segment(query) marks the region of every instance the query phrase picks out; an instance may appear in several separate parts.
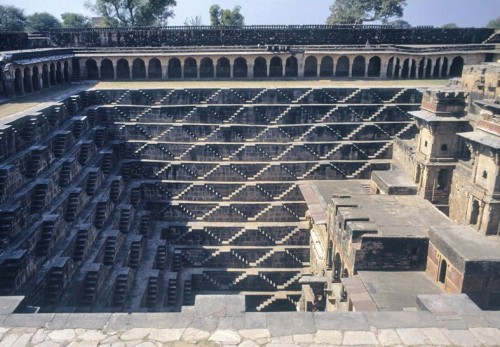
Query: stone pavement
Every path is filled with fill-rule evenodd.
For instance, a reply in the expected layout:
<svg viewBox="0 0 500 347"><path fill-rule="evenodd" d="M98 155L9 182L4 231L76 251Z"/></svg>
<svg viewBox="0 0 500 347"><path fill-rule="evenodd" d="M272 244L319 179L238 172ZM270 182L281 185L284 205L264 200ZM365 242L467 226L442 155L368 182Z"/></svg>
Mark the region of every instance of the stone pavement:
<svg viewBox="0 0 500 347"><path fill-rule="evenodd" d="M206 346L235 345L247 347L258 346L421 346L500 346L500 312L467 311L460 314L452 312L438 314L424 311L397 312L301 313L296 312L278 313L245 313L243 296L199 296L195 307L186 308L180 313L104 313L8 314L0 315L0 347L15 346L187 346L195 345Z"/></svg>

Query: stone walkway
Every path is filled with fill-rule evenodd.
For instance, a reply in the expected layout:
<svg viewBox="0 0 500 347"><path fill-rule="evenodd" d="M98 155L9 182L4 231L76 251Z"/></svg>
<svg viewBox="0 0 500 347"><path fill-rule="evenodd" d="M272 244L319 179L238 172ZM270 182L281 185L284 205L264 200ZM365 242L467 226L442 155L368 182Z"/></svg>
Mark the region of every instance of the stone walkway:
<svg viewBox="0 0 500 347"><path fill-rule="evenodd" d="M236 345L246 347L261 346L471 346L500 346L500 312L470 312L438 314L424 311L399 312L299 313L245 313L243 296L199 296L195 307L189 307L178 313L102 313L14 314L0 315L0 347L21 346L187 346L195 345L204 346Z"/></svg>

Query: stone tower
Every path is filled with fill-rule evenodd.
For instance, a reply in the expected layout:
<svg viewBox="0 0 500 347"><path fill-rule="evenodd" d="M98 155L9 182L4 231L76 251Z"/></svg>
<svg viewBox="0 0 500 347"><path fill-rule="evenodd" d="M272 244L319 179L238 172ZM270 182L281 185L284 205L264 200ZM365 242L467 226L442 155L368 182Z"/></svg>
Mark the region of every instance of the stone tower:
<svg viewBox="0 0 500 347"><path fill-rule="evenodd" d="M458 158L466 157L466 148L456 133L467 131L470 127L469 123L465 116L466 98L468 94L463 91L455 89L430 89L424 92L420 111L409 112L414 116L419 132L415 158L417 164L414 173L414 180L418 186L418 194L433 203L444 212L448 213L451 177Z"/></svg>

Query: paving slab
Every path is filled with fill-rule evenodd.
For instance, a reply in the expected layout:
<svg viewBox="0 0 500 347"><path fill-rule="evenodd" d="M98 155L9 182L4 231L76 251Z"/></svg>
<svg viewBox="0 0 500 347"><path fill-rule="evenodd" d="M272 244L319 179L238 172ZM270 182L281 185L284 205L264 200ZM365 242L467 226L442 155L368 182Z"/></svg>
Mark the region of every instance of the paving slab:
<svg viewBox="0 0 500 347"><path fill-rule="evenodd" d="M217 330L210 336L209 341L211 341L223 344L239 344L241 341L241 337L236 331L230 330Z"/></svg>
<svg viewBox="0 0 500 347"><path fill-rule="evenodd" d="M54 314L51 313L47 314L12 314L6 317L1 326L8 327L33 327L42 328L47 326L50 321L54 318Z"/></svg>
<svg viewBox="0 0 500 347"><path fill-rule="evenodd" d="M211 334L209 332L194 328L188 327L184 332L182 336L182 340L190 342L196 343L199 341L205 340L209 338Z"/></svg>
<svg viewBox="0 0 500 347"><path fill-rule="evenodd" d="M1 296L0 299L0 315L5 315L13 313L18 306L24 298L24 296Z"/></svg>
<svg viewBox="0 0 500 347"><path fill-rule="evenodd" d="M429 312L366 312L363 314L369 326L373 326L379 329L392 328L409 328L432 327L436 326L436 318Z"/></svg>
<svg viewBox="0 0 500 347"><path fill-rule="evenodd" d="M445 335L451 342L454 346L458 346L471 347L481 346L482 344L470 331L466 330L454 330L452 331L448 330L444 330Z"/></svg>
<svg viewBox="0 0 500 347"><path fill-rule="evenodd" d="M279 313L268 313L267 315L268 327L272 337L288 335L292 332L295 334L299 334L316 333L316 328L314 322L314 317L312 313L300 312L283 312Z"/></svg>
<svg viewBox="0 0 500 347"><path fill-rule="evenodd" d="M267 329L267 314L265 313L257 313L249 312L244 315L245 327L243 328L248 329Z"/></svg>
<svg viewBox="0 0 500 347"><path fill-rule="evenodd" d="M374 333L370 331L345 331L343 336L342 345L354 346L361 345L365 346L368 345L377 345L378 341Z"/></svg>
<svg viewBox="0 0 500 347"><path fill-rule="evenodd" d="M389 346L400 345L403 343L402 342L396 330L394 329L381 329L376 331L378 341L381 346Z"/></svg>
<svg viewBox="0 0 500 347"><path fill-rule="evenodd" d="M500 330L495 328L490 328L487 327L483 328L472 328L468 330L482 343L486 345L492 345L499 344L500 346Z"/></svg>
<svg viewBox="0 0 500 347"><path fill-rule="evenodd" d="M131 316L131 314L125 313L112 313L104 329L104 331L118 331L127 329L129 327L129 323Z"/></svg>
<svg viewBox="0 0 500 347"><path fill-rule="evenodd" d="M68 328L97 329L102 329L107 324L111 317L111 313L73 313L68 316L65 327Z"/></svg>
<svg viewBox="0 0 500 347"><path fill-rule="evenodd" d="M318 330L315 335L314 339L314 343L319 344L326 344L339 345L341 344L343 339L343 335L341 331L327 330Z"/></svg>
<svg viewBox="0 0 500 347"><path fill-rule="evenodd" d="M319 330L369 330L369 326L365 317L363 313L357 312L343 313L345 312L315 312L314 317L316 328Z"/></svg>
<svg viewBox="0 0 500 347"><path fill-rule="evenodd" d="M404 328L396 330L400 338L404 345L410 346L427 345L431 345L431 342L423 332L421 329L415 328Z"/></svg>

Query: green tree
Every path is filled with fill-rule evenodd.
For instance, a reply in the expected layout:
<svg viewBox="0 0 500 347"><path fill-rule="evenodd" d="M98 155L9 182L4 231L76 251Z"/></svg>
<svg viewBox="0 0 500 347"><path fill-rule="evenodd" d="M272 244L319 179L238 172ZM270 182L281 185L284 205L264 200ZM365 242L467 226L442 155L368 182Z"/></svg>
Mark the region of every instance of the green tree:
<svg viewBox="0 0 500 347"><path fill-rule="evenodd" d="M173 17L172 7L176 5L176 0L100 0L90 1L86 1L86 7L104 18L107 26L142 26L165 25L169 18Z"/></svg>
<svg viewBox="0 0 500 347"><path fill-rule="evenodd" d="M500 17L498 17L498 18L490 20L487 24L486 27L490 28L499 29L500 29Z"/></svg>
<svg viewBox="0 0 500 347"><path fill-rule="evenodd" d="M91 27L91 23L90 18L76 13L64 13L61 15L62 21L62 26L65 28L89 28Z"/></svg>
<svg viewBox="0 0 500 347"><path fill-rule="evenodd" d="M455 23L447 23L443 25L442 24L441 28L446 29L451 29L458 28L458 25Z"/></svg>
<svg viewBox="0 0 500 347"><path fill-rule="evenodd" d="M195 16L197 17L186 18L184 22L184 25L187 26L202 26L203 24L201 16Z"/></svg>
<svg viewBox="0 0 500 347"><path fill-rule="evenodd" d="M216 4L211 6L209 10L210 20L210 24L213 26L244 26L244 16L240 12L242 6L236 6L232 9L223 9L218 5Z"/></svg>
<svg viewBox="0 0 500 347"><path fill-rule="evenodd" d="M401 19L397 19L397 20L386 22L388 23L384 23L392 26L396 28L403 29L407 29L412 27L410 23L406 21Z"/></svg>
<svg viewBox="0 0 500 347"><path fill-rule="evenodd" d="M25 31L27 23L27 19L22 9L18 8L14 6L6 6L0 5L0 31Z"/></svg>
<svg viewBox="0 0 500 347"><path fill-rule="evenodd" d="M327 24L331 25L338 24L363 24L363 22L380 21L386 21L392 17L402 17L404 8L406 5L406 0L335 0L335 2L330 8L331 14L327 19Z"/></svg>
<svg viewBox="0 0 500 347"><path fill-rule="evenodd" d="M46 12L36 13L28 17L28 30L32 32L35 31L48 31L62 28L61 27L61 23L57 18L50 14Z"/></svg>

